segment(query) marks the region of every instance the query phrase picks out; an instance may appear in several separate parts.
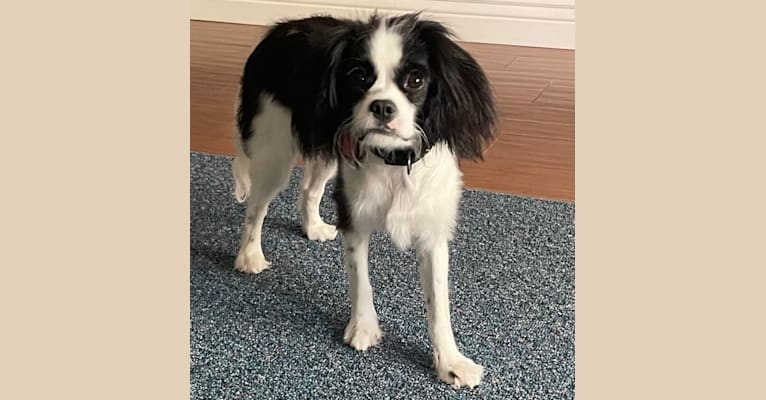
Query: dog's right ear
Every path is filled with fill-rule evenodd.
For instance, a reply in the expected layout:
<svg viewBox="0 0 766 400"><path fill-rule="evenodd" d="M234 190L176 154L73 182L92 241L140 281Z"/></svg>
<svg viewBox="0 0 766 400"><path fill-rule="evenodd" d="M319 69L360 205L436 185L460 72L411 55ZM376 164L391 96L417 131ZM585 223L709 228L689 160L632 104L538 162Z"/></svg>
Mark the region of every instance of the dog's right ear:
<svg viewBox="0 0 766 400"><path fill-rule="evenodd" d="M324 45L325 49L322 56L323 60L320 64L326 69L323 73L324 77L320 92L324 95L324 101L320 101L319 104L327 103L332 110L338 105L337 82L337 72L342 59L343 54L350 40L352 31L348 27L340 26L334 29L327 37L323 38L325 41Z"/></svg>

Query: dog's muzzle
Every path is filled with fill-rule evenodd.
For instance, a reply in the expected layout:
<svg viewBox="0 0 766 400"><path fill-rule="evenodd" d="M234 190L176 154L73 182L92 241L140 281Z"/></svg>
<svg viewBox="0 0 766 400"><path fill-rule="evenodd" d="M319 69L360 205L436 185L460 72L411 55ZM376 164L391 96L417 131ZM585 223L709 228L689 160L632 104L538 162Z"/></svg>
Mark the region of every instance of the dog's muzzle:
<svg viewBox="0 0 766 400"><path fill-rule="evenodd" d="M420 152L416 151L414 147L410 147L394 149L386 149L378 147L369 147L370 152L383 160L386 165L398 166L402 166L406 167L408 176L412 169L412 165L424 157L430 151L430 147L423 146ZM346 129L340 133L339 141L340 143L339 148L341 156L357 168L365 155L360 144L361 140L365 137L355 139Z"/></svg>

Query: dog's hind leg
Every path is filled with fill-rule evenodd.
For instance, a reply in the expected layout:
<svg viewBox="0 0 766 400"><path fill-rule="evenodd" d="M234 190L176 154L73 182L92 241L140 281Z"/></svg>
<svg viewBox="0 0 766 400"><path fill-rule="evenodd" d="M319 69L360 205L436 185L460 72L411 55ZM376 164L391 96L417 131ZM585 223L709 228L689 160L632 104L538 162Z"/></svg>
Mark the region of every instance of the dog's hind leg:
<svg viewBox="0 0 766 400"><path fill-rule="evenodd" d="M261 239L263 224L270 202L288 185L290 173L297 160L298 154L297 144L292 134L290 111L263 96L260 111L253 119L252 124L253 133L248 140L239 147L238 155L233 164L233 170L236 187L235 193L239 201L247 199L247 211L242 231L240 247L235 263L235 269L248 273L258 273L269 267L270 263L266 259L261 246ZM244 176L246 170L249 180Z"/></svg>
<svg viewBox="0 0 766 400"><path fill-rule="evenodd" d="M337 171L337 163L335 160L329 161L318 159L310 159L306 161L304 168L304 176L301 186L301 191L298 200L298 205L302 218L304 232L310 240L322 241L335 239L337 234L336 226L325 223L322 219L319 212L320 203L324 192L327 181L333 177Z"/></svg>

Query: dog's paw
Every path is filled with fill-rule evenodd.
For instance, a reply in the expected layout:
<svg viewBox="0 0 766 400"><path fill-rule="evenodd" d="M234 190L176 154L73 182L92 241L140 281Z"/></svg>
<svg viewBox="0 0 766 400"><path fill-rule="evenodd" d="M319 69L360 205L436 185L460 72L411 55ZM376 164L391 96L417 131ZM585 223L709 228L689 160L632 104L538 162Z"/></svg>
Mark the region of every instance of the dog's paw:
<svg viewBox="0 0 766 400"><path fill-rule="evenodd" d="M246 273L255 274L262 272L264 270L269 268L271 263L266 260L263 256L251 256L241 253L237 257L235 261L235 269L242 272Z"/></svg>
<svg viewBox="0 0 766 400"><path fill-rule="evenodd" d="M322 242L335 239L337 235L337 231L336 226L322 222L313 224L305 228L305 232L309 240Z"/></svg>
<svg viewBox="0 0 766 400"><path fill-rule="evenodd" d="M359 351L365 351L370 347L376 345L380 340L382 336L382 333L376 320L366 320L352 318L345 329L344 338L344 342L348 344L355 349Z"/></svg>
<svg viewBox="0 0 766 400"><path fill-rule="evenodd" d="M457 389L462 386L466 386L472 388L480 383L484 372L484 368L463 355L459 355L449 358L440 360L436 366L437 372L439 379Z"/></svg>

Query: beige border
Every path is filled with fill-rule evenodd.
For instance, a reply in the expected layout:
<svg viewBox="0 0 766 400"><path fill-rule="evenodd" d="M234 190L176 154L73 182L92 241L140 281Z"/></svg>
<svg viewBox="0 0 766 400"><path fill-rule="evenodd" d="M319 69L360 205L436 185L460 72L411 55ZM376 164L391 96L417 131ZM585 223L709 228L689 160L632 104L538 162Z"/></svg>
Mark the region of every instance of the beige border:
<svg viewBox="0 0 766 400"><path fill-rule="evenodd" d="M577 252L576 257L576 398L581 399L764 399L764 305L764 225L766 166L764 162L766 64L764 60L764 10L747 9L740 4L693 2L615 2L577 1L576 102L577 106L576 147Z"/></svg>
<svg viewBox="0 0 766 400"><path fill-rule="evenodd" d="M189 32L188 3L182 1L109 3L93 1L16 3L3 9L1 85L2 98L2 190L0 228L3 232L0 286L1 321L0 358L0 399L183 399L189 397L189 99Z"/></svg>
<svg viewBox="0 0 766 400"><path fill-rule="evenodd" d="M752 399L762 396L764 348L763 311L764 175L763 110L764 77L762 11L692 2L620 3L579 1L578 5L577 96L577 399L607 399ZM128 2L118 7L67 2L39 4L18 3L2 27L4 112L2 119L2 261L0 295L3 322L1 398L162 399L188 397L188 4L147 1L145 9Z"/></svg>

